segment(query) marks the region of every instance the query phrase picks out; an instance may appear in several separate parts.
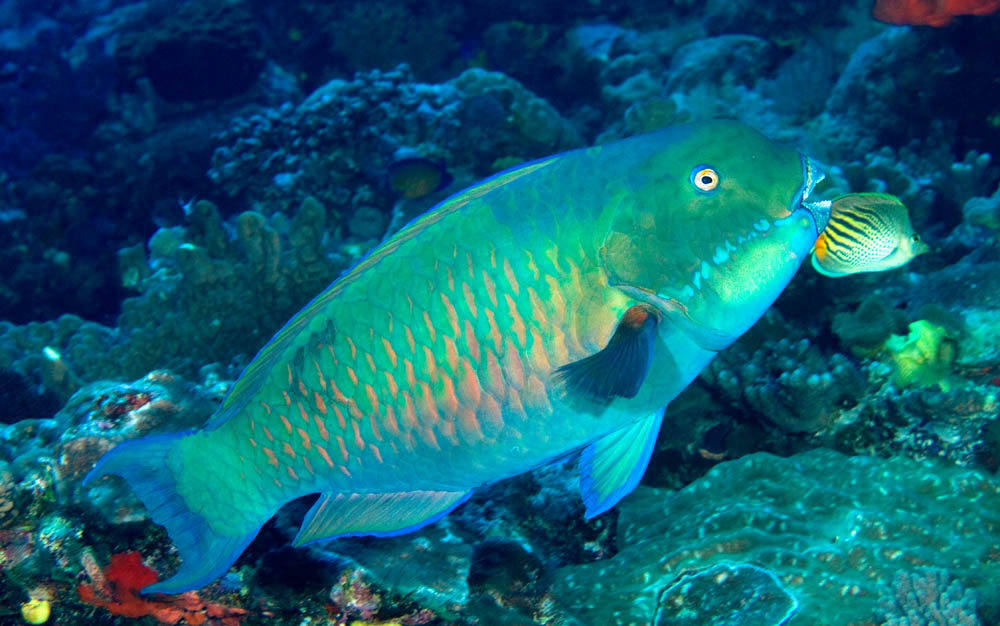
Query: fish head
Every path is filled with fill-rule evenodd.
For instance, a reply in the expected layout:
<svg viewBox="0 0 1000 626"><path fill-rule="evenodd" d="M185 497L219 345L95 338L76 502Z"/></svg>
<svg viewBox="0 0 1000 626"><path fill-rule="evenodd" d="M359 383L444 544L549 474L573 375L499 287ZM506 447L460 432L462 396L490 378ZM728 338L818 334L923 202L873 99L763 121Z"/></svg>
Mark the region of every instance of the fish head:
<svg viewBox="0 0 1000 626"><path fill-rule="evenodd" d="M700 346L713 350L722 349L745 331L764 313L791 279L829 219L830 203L810 201L810 194L824 174L816 162L793 149L774 143L758 132L737 122L719 120L665 129L645 137L657 143L630 180L631 198L617 201L611 227L602 243L601 253L609 282L631 297L653 305Z"/></svg>

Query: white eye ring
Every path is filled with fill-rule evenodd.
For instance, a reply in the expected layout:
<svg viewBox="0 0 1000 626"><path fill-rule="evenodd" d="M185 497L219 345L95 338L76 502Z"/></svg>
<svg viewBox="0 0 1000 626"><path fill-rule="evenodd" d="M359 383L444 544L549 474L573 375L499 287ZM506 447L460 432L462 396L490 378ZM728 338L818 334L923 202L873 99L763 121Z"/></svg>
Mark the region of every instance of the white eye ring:
<svg viewBox="0 0 1000 626"><path fill-rule="evenodd" d="M714 169L705 165L700 165L693 169L691 175L691 182L697 189L703 192L709 192L715 190L720 181L719 173Z"/></svg>

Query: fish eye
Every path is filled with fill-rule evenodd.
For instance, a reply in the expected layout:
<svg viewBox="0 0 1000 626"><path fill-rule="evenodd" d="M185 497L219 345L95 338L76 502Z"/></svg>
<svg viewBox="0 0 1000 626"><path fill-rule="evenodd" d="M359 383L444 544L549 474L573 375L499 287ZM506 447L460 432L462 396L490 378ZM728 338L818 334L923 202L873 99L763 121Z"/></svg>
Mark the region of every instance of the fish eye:
<svg viewBox="0 0 1000 626"><path fill-rule="evenodd" d="M699 165L692 170L691 177L692 184L699 190L703 192L708 192L713 190L718 186L720 179L718 172L714 169L705 165Z"/></svg>
<svg viewBox="0 0 1000 626"><path fill-rule="evenodd" d="M913 235L912 236L912 241L915 243L920 241L920 236L916 234L915 234Z"/></svg>

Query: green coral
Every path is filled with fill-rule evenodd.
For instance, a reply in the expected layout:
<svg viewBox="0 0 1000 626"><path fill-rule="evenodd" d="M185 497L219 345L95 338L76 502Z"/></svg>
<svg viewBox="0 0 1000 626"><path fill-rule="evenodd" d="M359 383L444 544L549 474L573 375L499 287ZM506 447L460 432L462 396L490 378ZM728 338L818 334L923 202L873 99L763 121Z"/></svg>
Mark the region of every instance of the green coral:
<svg viewBox="0 0 1000 626"><path fill-rule="evenodd" d="M679 491L640 487L619 505L618 552L612 559L560 569L556 574L552 593L556 601L586 623L619 626L653 623L665 594L680 576L725 564L731 566L752 565L770 573L799 605L786 623L790 626L870 623L879 603L899 572L917 572L927 566L947 569L951 578L977 593L983 607L1000 602L1000 589L994 584L1000 573L1000 480L987 473L904 458L849 457L824 448L786 458L760 453L717 465L703 477ZM751 580L747 584L745 598L761 586Z"/></svg>
<svg viewBox="0 0 1000 626"><path fill-rule="evenodd" d="M902 388L911 385L926 386L939 385L946 392L950 386L949 378L951 362L955 359L955 343L949 337L945 328L925 320L917 320L909 325L909 333L905 335L892 335L885 343L885 348L895 367L894 383Z"/></svg>

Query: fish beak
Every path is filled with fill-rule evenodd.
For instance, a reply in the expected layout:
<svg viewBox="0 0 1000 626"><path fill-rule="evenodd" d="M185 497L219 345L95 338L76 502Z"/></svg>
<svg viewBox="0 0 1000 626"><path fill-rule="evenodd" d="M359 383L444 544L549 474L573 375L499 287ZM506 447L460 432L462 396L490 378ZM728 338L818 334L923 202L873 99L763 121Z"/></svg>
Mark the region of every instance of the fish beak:
<svg viewBox="0 0 1000 626"><path fill-rule="evenodd" d="M804 181L798 204L809 212L813 219L815 224L817 236L825 229L830 217L832 205L832 201L808 201L809 196L817 184L826 177L821 166L814 160L803 154L801 157Z"/></svg>

